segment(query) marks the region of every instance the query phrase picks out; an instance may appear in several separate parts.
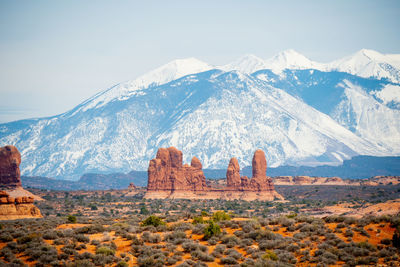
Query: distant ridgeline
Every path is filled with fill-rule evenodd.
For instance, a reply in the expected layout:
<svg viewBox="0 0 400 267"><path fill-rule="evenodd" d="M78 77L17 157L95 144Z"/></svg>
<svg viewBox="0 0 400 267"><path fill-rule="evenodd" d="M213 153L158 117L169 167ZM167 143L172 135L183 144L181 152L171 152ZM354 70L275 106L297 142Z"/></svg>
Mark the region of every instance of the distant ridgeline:
<svg viewBox="0 0 400 267"><path fill-rule="evenodd" d="M349 160L345 160L341 166L325 166L311 167L301 166L297 167L293 166L282 166L274 168L268 167L267 175L271 177L278 176L298 176L302 175L309 176L330 177L337 176L346 179L358 179L369 178L375 176L387 176L391 175L396 176L400 176L400 157L384 157L362 156L356 156ZM44 177L32 177L22 176L21 178L23 187L28 187L58 190L97 190L118 189L127 188L131 182L138 186L147 186L147 171L132 171L126 174L122 173L100 174L91 173L85 174L77 181L58 180ZM204 174L208 179L222 178L226 176L226 169L204 169ZM247 176L252 176L252 171L251 167L246 167L242 169L241 174Z"/></svg>
<svg viewBox="0 0 400 267"><path fill-rule="evenodd" d="M375 176L387 176L391 175L396 176L400 175L400 157L385 157L363 156L356 156L349 160L345 160L341 166L328 166L326 165L314 167L302 166L294 167L296 166L281 166L274 168L268 168L268 172L267 175L272 177L277 176L298 176L296 175L313 176L328 177L337 176L346 179L360 179L369 178ZM251 173L251 167L247 167L243 169L243 174Z"/></svg>

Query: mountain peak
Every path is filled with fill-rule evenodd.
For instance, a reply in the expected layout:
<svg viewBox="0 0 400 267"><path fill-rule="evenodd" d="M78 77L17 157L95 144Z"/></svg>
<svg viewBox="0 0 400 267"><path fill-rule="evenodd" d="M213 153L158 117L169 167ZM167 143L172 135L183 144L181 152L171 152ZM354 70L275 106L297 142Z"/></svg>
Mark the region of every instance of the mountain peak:
<svg viewBox="0 0 400 267"><path fill-rule="evenodd" d="M265 61L268 68L272 70L277 73L281 72L285 69L299 69L316 68L320 68L320 64L312 61L300 53L292 49L282 51L273 57Z"/></svg>
<svg viewBox="0 0 400 267"><path fill-rule="evenodd" d="M265 69L265 64L264 60L252 54L246 54L238 59L229 64L218 67L220 69L224 71L231 71L235 70L246 74L250 74L256 71L261 69Z"/></svg>

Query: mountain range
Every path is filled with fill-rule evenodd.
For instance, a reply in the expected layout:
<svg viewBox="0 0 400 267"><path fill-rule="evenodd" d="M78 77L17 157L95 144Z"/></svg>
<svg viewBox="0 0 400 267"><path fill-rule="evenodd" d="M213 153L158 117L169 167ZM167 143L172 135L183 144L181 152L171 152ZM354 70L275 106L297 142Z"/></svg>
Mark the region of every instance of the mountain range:
<svg viewBox="0 0 400 267"><path fill-rule="evenodd" d="M257 149L263 149L266 153L268 164L274 167L285 165L301 166L336 165L356 155L391 156L400 156L400 67L400 54L384 55L372 50L363 49L353 55L328 63L314 62L293 50L284 51L267 61L252 55L247 55L227 65L213 66L193 58L175 60L133 80L123 82L99 93L67 112L52 117L23 120L0 124L0 146L11 144L17 146L22 155L22 174L30 176L42 176L76 180L84 173L93 172L105 173L147 169L149 159L153 158L159 147L175 146L183 152L185 162L190 162L191 157L197 156L206 168L225 169L231 157L237 157L241 166L249 166L252 153Z"/></svg>

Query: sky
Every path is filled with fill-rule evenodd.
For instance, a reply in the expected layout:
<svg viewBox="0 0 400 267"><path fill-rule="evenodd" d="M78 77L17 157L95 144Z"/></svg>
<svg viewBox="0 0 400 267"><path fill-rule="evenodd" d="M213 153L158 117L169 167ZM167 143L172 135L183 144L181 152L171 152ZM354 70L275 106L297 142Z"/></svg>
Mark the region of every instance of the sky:
<svg viewBox="0 0 400 267"><path fill-rule="evenodd" d="M257 1L253 0L239 1L214 0L190 1L100 1L59 1L1 0L0 5L0 123L28 118L50 116L66 112L93 95L118 83L133 79L174 59L194 57L213 65L227 64L245 54L253 54L266 59L286 49L294 49L314 61L327 62L349 55L363 48L372 49L382 53L400 53L400 1L371 1L365 0L355 1Z"/></svg>

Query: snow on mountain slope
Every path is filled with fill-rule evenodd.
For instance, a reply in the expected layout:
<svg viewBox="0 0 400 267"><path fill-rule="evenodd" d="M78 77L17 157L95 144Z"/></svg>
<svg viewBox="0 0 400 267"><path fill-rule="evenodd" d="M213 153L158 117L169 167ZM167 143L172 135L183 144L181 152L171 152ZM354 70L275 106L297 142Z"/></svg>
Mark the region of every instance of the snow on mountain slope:
<svg viewBox="0 0 400 267"><path fill-rule="evenodd" d="M400 155L399 97L399 85L375 78L367 79L338 71L326 72L315 69L324 68L293 51L287 51L268 63L279 73L261 69L268 67L266 62L254 56L247 56L216 71L212 66L195 59L178 60L167 64L137 79L119 84L98 94L69 111L58 116L0 124L0 146L12 144L18 147L22 155L22 174L27 175L36 175L74 179L86 172L127 172L133 169L144 170L160 146L174 145L184 152L186 163L195 155L201 159L205 168L226 168L230 156L238 157L242 166L249 165L253 150L260 148L266 151L269 165L294 164L316 165L326 163L339 163L344 159L360 154L375 155ZM337 66L351 65L353 61L344 61ZM391 58L392 64L397 59L396 55L384 55ZM348 68L349 72L355 69L360 72L363 68ZM363 64L368 65L370 61L366 59Z"/></svg>
<svg viewBox="0 0 400 267"><path fill-rule="evenodd" d="M175 146L183 150L185 161L189 162L191 157L195 155L200 158L205 167L226 167L231 156L237 157L242 166L251 165L250 156L256 148L265 149L269 165L276 166L283 164L302 164L314 165L338 163L357 154L367 154L376 153L370 144L339 125L328 116L308 106L300 100L289 95L282 90L274 88L261 81L249 76L234 72L222 74L214 78L212 82L218 90L194 111L181 118L172 128L156 137L155 147L162 147Z"/></svg>
<svg viewBox="0 0 400 267"><path fill-rule="evenodd" d="M285 69L319 69L317 70L323 69L323 64L316 62L312 61L303 55L292 49L284 51L269 59L265 61L265 65L266 65L265 69L270 69L276 73L281 73Z"/></svg>
<svg viewBox="0 0 400 267"><path fill-rule="evenodd" d="M102 92L89 99L80 105L80 108L74 111L85 111L92 108L99 108L111 101L128 99L130 96L135 95L143 94L143 89L148 88L146 87L160 85L193 73L203 72L214 68L214 67L195 58L187 58L185 59L178 59L170 62L133 80L121 83Z"/></svg>
<svg viewBox="0 0 400 267"><path fill-rule="evenodd" d="M345 90L343 100L341 101L332 115L333 118L346 128L351 129L358 135L364 139L375 143L375 147L383 147L391 152L399 153L400 149L400 110L392 109L379 102L366 92L359 86L353 84L346 80L341 85Z"/></svg>
<svg viewBox="0 0 400 267"><path fill-rule="evenodd" d="M254 72L262 69L266 69L267 67L264 60L253 55L249 54L244 56L233 62L226 65L217 67L217 68L222 70L225 71L232 71L234 70L239 71L246 74L250 74Z"/></svg>
<svg viewBox="0 0 400 267"><path fill-rule="evenodd" d="M226 71L236 70L248 74L261 70L266 69L272 70L275 74L282 74L283 70L288 69L313 69L323 71L339 71L357 75L362 77L386 78L393 82L400 83L400 54L382 54L373 50L363 49L352 55L327 63L321 63L313 61L303 55L292 49L281 52L269 59L265 60L259 58L253 55L246 55L233 62L217 68Z"/></svg>
<svg viewBox="0 0 400 267"><path fill-rule="evenodd" d="M399 60L400 56L395 54L393 55L385 55L373 50L363 49L354 54L332 62L327 64L325 70L336 70L364 77L386 78L394 82L400 83L400 62Z"/></svg>

